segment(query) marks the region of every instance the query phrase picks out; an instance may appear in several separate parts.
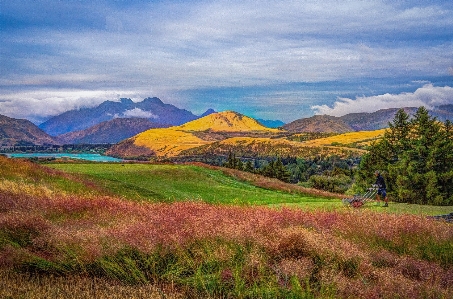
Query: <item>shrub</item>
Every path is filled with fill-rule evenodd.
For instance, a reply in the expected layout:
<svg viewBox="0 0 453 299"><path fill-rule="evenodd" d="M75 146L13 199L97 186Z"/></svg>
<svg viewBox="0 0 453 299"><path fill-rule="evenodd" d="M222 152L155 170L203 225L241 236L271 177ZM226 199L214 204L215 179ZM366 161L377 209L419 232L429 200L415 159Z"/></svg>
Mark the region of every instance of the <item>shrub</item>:
<svg viewBox="0 0 453 299"><path fill-rule="evenodd" d="M351 178L345 175L328 176L324 175L314 175L310 177L309 181L312 187L314 188L336 193L345 193L349 188L351 186L352 180Z"/></svg>

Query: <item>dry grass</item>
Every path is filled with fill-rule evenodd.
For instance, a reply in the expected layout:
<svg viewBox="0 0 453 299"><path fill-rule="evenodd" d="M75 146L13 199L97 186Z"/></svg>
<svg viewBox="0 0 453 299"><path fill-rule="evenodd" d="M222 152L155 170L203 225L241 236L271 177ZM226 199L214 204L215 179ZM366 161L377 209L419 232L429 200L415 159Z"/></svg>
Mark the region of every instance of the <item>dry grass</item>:
<svg viewBox="0 0 453 299"><path fill-rule="evenodd" d="M307 146L327 146L333 144L340 144L347 145L351 144L368 145L373 141L375 141L383 136L386 129L382 129L378 130L372 131L367 131L351 132L337 135L308 141L304 142Z"/></svg>
<svg viewBox="0 0 453 299"><path fill-rule="evenodd" d="M0 298L24 298L31 299L46 298L50 299L57 298L76 299L88 298L105 299L128 298L132 299L167 298L184 298L184 296L176 290L174 286L169 285L165 286L158 286L151 284L128 285L120 282L103 278L75 275L67 276L44 275L29 273L20 273L10 270L0 269Z"/></svg>
<svg viewBox="0 0 453 299"><path fill-rule="evenodd" d="M360 298L387 297L394 293L401 298L417 298L427 293L429 297L444 298L453 295L451 286L453 230L451 225L417 216L402 215L398 216L352 210L341 212L311 212L285 208L278 210L261 207L249 207L217 206L194 202L184 202L169 204L151 204L127 202L110 198L53 197L49 198L1 193L3 211L0 215L0 229L6 236L7 244L3 244L0 253L0 264L3 269L20 268L29 273L40 272L69 276L76 281L85 279L77 273L98 277L108 277L134 283L145 283L147 289L157 290L148 284L151 280L165 285L173 281L188 294L205 296L219 292L235 292L233 285L241 280L246 285L266 285L275 278L279 283L272 288L294 289L309 276L310 289L316 286L333 286L335 296ZM28 281L27 286L45 294L55 289L49 285L54 277L50 276L43 286ZM212 291L200 287L197 281L214 284ZM66 285L57 279L63 292L70 292L72 284ZM128 288L119 286L117 291L124 295ZM196 269L208 269L204 275ZM81 294L90 291L81 286ZM217 289L215 284L222 284L223 288ZM313 292L323 294L322 288ZM111 288L102 284L100 288ZM239 292L248 293L247 288Z"/></svg>

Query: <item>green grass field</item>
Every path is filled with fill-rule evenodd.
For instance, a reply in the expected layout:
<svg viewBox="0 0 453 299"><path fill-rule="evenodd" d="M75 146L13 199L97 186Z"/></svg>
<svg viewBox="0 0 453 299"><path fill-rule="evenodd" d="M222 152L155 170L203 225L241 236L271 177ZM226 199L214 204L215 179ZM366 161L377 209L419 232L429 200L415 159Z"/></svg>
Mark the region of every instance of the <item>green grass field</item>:
<svg viewBox="0 0 453 299"><path fill-rule="evenodd" d="M339 199L330 199L312 195L296 194L283 191L267 189L255 186L253 183L241 181L225 174L219 170L214 170L192 165L163 165L141 164L83 164L78 163L74 164L51 164L47 166L66 172L79 175L95 184L110 194L132 200L142 200L154 202L169 202L190 200L211 203L250 205L266 205L278 207L283 205L313 210L320 209L326 210L341 209L346 209ZM391 203L389 208L378 207L374 202L370 202L360 209L394 213L424 215L435 215L453 212L453 207L412 205L399 203Z"/></svg>
<svg viewBox="0 0 453 299"><path fill-rule="evenodd" d="M220 171L189 165L161 165L139 164L49 164L52 168L83 176L99 186L115 195L134 200L142 200L160 202L169 202L191 200L211 203L256 205L289 204L308 205L320 208L331 208L340 207L342 203L338 200L323 198L308 195L292 194L286 192L261 188L247 182L243 182L224 174Z"/></svg>

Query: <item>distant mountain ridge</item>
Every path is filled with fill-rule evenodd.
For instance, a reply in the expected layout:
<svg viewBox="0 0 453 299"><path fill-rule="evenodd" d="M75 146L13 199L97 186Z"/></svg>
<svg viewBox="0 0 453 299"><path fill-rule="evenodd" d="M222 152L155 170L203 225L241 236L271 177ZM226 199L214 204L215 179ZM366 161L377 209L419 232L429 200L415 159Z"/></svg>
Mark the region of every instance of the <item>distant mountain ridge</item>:
<svg viewBox="0 0 453 299"><path fill-rule="evenodd" d="M390 108L388 109L383 109L370 113L365 112L361 113L352 113L339 117L324 115L317 115L307 118L298 119L283 126L282 128L292 133L313 132L329 132L342 133L356 131L367 131L383 129L388 127L389 122L392 122L396 112L401 108ZM429 110L431 116L436 117L439 121L453 120L453 105L442 105ZM402 108L408 115L414 115L418 108L414 107L405 107L407 108Z"/></svg>
<svg viewBox="0 0 453 299"><path fill-rule="evenodd" d="M347 124L340 118L332 116L326 115L316 115L311 117L296 120L283 126L283 129L288 131L292 133L307 132L311 132L315 133L319 132L334 133L343 133L347 132L354 131L352 127Z"/></svg>
<svg viewBox="0 0 453 299"><path fill-rule="evenodd" d="M169 126L153 122L146 118L116 118L112 120L103 122L83 130L71 132L57 136L58 140L66 144L79 144L84 143L88 144L111 143L111 144L116 143L152 128L164 128Z"/></svg>
<svg viewBox="0 0 453 299"><path fill-rule="evenodd" d="M154 97L145 99L141 102L133 102L131 99L123 98L118 102L110 101L106 101L95 107L91 108L84 108L77 110L71 110L51 118L38 126L49 135L56 136L71 132L83 130L98 124L102 122L111 120L115 118L129 118L134 117L143 118L147 118L151 121L165 125L179 125L200 118L187 110L178 108L173 105L164 103L158 98Z"/></svg>
<svg viewBox="0 0 453 299"><path fill-rule="evenodd" d="M0 146L7 146L30 145L55 145L60 143L56 139L50 136L40 129L34 124L28 120L11 118L0 114Z"/></svg>
<svg viewBox="0 0 453 299"><path fill-rule="evenodd" d="M82 143L116 143L153 128L166 128L170 126L182 126L186 124L186 131L194 130L194 136L203 140L213 140L220 141L224 139L224 133L215 133L217 124L205 124L204 129L200 131L202 124L196 122L189 125L188 123L216 113L213 109L209 109L200 116L195 115L187 110L181 109L169 104L164 104L159 98L148 98L136 103L129 99L122 98L119 102L107 101L93 108L86 108L68 111L52 118L42 124L38 127L27 120L20 120L0 115L0 145L7 146L23 144L32 145ZM244 136L243 129L239 129L244 123L238 126L227 123L246 118L251 127L258 125L269 128L281 128L280 134L291 134L317 132L324 132L341 133L359 131L369 131L387 128L399 108L383 109L370 113L352 113L339 117L324 115L317 115L307 118L302 118L281 126L281 121L253 120L253 126L250 118L232 111L235 116L225 118L222 124L230 127L222 131L229 131L229 136ZM430 114L442 121L453 120L453 105L441 105L430 109ZM409 115L413 115L418 108L412 107L403 108ZM216 121L221 122L222 117L216 115ZM45 133L43 129L48 130L51 134ZM199 128L193 128L194 124ZM236 131L233 135L231 131ZM173 142L178 142L176 138Z"/></svg>

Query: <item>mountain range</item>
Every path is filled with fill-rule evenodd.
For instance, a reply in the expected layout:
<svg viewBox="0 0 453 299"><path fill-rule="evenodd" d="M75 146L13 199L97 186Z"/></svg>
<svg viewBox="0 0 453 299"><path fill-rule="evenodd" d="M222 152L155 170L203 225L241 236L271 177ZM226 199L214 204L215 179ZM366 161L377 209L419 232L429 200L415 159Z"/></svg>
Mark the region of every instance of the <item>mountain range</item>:
<svg viewBox="0 0 453 299"><path fill-rule="evenodd" d="M167 128L173 126L180 126L216 113L213 109L208 109L203 115L198 116L189 111L164 103L159 98L145 98L142 102L134 102L130 99L122 99L118 102L106 101L96 107L67 111L48 120L37 127L27 120L20 120L0 115L0 145L6 146L30 144L40 145L47 144L105 143L117 143L150 129ZM306 132L324 132L341 133L357 131L368 131L386 128L398 109L384 109L371 113L352 113L339 117L324 115L317 115L296 120L287 124L277 120L253 120L262 127L272 128L279 127L280 131L286 134L296 134ZM430 109L430 114L442 121L453 120L453 105L444 105ZM195 135L202 139L219 141L224 140L224 132L215 132L211 130L196 130ZM229 136L242 137L248 134L257 135L243 130L229 130ZM414 114L417 108L404 108L408 114Z"/></svg>
<svg viewBox="0 0 453 299"><path fill-rule="evenodd" d="M130 99L123 98L118 102L110 101L106 101L93 108L83 108L76 110L71 110L53 117L38 126L50 136L56 136L72 132L86 129L103 122L112 120L116 118L129 118L133 117L146 118L153 122L164 126L175 125L180 125L200 117L187 110L178 108L173 105L164 103L158 98L154 97L152 98L147 98L140 102L134 102ZM205 113L211 113L210 109Z"/></svg>
<svg viewBox="0 0 453 299"><path fill-rule="evenodd" d="M392 108L388 109L383 109L370 113L352 113L339 117L324 115L317 115L307 118L299 119L282 126L282 128L293 133L306 132L317 132L340 133L356 131L366 131L383 129L388 127L388 123L392 121L394 116L399 109L400 108ZM439 121L453 120L453 105L443 105L430 109L430 115L436 117ZM407 114L411 115L415 114L417 108L413 107L403 108Z"/></svg>

